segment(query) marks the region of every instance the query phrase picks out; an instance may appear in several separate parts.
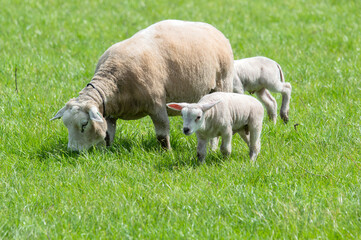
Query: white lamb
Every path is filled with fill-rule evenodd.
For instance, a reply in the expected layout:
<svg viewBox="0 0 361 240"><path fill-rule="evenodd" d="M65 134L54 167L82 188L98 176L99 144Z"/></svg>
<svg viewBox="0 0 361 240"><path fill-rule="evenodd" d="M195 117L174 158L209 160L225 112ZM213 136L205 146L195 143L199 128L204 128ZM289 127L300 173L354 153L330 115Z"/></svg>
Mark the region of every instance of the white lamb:
<svg viewBox="0 0 361 240"><path fill-rule="evenodd" d="M278 63L266 57L253 57L234 61L235 74L233 81L233 92L243 94L246 90L252 94L255 92L257 96L266 107L269 118L276 124L277 112L277 103L268 90L282 94L282 105L280 111L280 115L284 122L287 123L289 118L288 115L292 88L290 83L284 81L283 71Z"/></svg>
<svg viewBox="0 0 361 240"><path fill-rule="evenodd" d="M247 144L250 150L249 154L252 161L255 161L259 152L261 147L260 138L264 113L264 109L261 103L255 97L233 93L216 92L205 96L197 103L190 104L188 103L172 103L166 104L169 108L180 111L183 119L183 130L184 134L189 135L196 132L198 142L197 151L197 156L200 162L203 162L206 156L208 142L217 139L220 135L222 138L222 143L220 149L225 156L231 154L231 142L233 133L238 133Z"/></svg>

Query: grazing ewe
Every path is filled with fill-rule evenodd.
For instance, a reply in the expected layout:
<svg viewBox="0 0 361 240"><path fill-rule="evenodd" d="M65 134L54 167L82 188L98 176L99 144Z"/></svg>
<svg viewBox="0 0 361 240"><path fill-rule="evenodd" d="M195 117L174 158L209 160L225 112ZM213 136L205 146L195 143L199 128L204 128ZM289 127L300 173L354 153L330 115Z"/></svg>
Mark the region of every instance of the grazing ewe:
<svg viewBox="0 0 361 240"><path fill-rule="evenodd" d="M235 69L235 73L233 81L233 92L243 94L245 90L252 94L255 92L259 99L266 107L269 118L276 124L277 112L277 103L268 90L282 94L282 104L280 112L280 116L286 124L289 118L288 115L292 88L290 83L284 81L283 71L278 63L266 57L253 57L239 60L235 60L234 65Z"/></svg>
<svg viewBox="0 0 361 240"><path fill-rule="evenodd" d="M217 92L205 96L197 103L190 104L186 103L172 103L166 104L169 108L180 111L183 119L183 130L184 134L189 135L196 132L198 141L197 154L199 161L203 162L205 158L207 150L207 145L209 140L214 140L220 136L222 137L221 152L225 155L231 154L231 142L233 133L238 133L247 144L250 150L249 154L252 161L255 161L260 150L261 145L260 140L264 110L262 104L255 98L247 95L243 95L232 93L227 93Z"/></svg>
<svg viewBox="0 0 361 240"><path fill-rule="evenodd" d="M113 45L101 56L90 84L82 90L77 98L69 101L51 120L63 117L63 121L68 129L69 137L68 148L75 151L88 149L92 146L110 144L114 138L117 119L134 120L149 115L153 121L157 138L164 148L170 149L169 134L169 122L168 115L179 115L179 112L173 111L167 112L166 102L175 101L197 101L203 96L211 92L218 91L232 92L233 86L233 53L229 41L222 33L212 26L205 23L174 20L165 20L152 25L147 28L136 33L133 37Z"/></svg>

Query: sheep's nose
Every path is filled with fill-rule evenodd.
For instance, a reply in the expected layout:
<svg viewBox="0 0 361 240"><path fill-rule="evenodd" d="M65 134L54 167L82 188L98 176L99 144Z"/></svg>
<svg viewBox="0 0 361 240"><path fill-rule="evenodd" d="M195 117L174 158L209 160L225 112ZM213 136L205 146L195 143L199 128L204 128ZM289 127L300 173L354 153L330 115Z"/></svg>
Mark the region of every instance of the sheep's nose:
<svg viewBox="0 0 361 240"><path fill-rule="evenodd" d="M190 133L190 129L188 127L184 127L183 130L184 134L188 135Z"/></svg>
<svg viewBox="0 0 361 240"><path fill-rule="evenodd" d="M76 153L79 153L80 152L78 148L77 150L77 148L72 146L69 146L67 147L68 151Z"/></svg>

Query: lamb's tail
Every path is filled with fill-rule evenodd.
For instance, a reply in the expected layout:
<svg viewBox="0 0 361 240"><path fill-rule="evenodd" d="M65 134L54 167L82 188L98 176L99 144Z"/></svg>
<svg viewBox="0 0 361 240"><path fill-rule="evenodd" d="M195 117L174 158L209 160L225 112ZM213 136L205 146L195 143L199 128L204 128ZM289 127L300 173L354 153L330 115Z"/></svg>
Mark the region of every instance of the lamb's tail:
<svg viewBox="0 0 361 240"><path fill-rule="evenodd" d="M278 70L279 68L281 82L285 82L284 79L283 71L282 71L281 67L277 62L277 64Z"/></svg>

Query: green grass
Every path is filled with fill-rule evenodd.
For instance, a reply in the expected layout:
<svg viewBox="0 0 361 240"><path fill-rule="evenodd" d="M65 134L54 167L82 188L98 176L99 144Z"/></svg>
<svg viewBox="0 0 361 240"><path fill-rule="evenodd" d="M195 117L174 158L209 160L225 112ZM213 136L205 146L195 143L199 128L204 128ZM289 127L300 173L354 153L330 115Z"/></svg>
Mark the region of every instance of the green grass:
<svg viewBox="0 0 361 240"><path fill-rule="evenodd" d="M127 239L273 239L340 239L361 238L361 144L360 57L361 39L360 14L361 2L353 0L267 1L205 1L107 1L13 1L1 0L0 21L0 239L98 239L102 238ZM209 154L203 166L196 163L196 140L194 136L187 137L181 133L181 118L171 118L171 152L162 151L156 141L153 126L148 117L135 121L118 121L118 128L114 145L106 150L94 150L81 154L67 152L67 132L62 121L48 121L70 98L75 97L92 77L98 58L111 45L162 19L180 19L207 22L215 26L229 38L236 58L264 55L280 63L287 79L293 86L289 124L283 125L279 117L276 127L268 121L264 122L261 154L254 165L249 162L246 146L237 135L233 140L233 151L230 158L224 160L219 151ZM280 105L280 94L273 94ZM15 91L15 70L17 82L18 92Z"/></svg>

